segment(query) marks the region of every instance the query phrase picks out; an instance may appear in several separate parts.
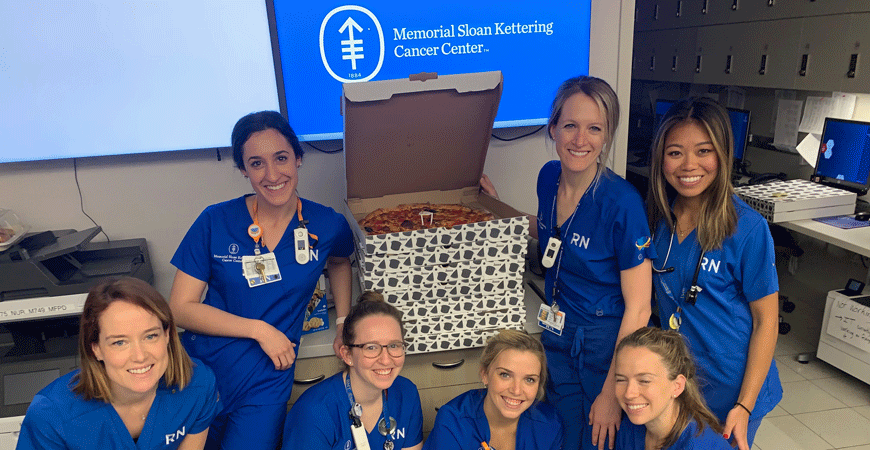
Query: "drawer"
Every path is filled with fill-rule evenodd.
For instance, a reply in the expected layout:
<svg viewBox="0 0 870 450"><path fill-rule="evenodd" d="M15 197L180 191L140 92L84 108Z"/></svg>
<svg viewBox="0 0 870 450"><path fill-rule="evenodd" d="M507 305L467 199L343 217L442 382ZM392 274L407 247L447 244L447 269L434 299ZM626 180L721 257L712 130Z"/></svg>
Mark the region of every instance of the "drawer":
<svg viewBox="0 0 870 450"><path fill-rule="evenodd" d="M437 412L437 408L439 408L457 396L469 390L474 389L481 388L482 384L478 381L477 383L456 385L423 389L419 390L423 415L423 428L424 434L427 434L432 430Z"/></svg>
<svg viewBox="0 0 870 450"><path fill-rule="evenodd" d="M294 384L289 404L292 405L307 388L333 375L341 370L343 365L339 358L334 355L320 357L303 359L298 360L294 376Z"/></svg>
<svg viewBox="0 0 870 450"><path fill-rule="evenodd" d="M479 368L479 359L482 351L481 347L457 350L410 355L406 359L401 375L409 379L417 385L418 389L474 383L480 383Z"/></svg>

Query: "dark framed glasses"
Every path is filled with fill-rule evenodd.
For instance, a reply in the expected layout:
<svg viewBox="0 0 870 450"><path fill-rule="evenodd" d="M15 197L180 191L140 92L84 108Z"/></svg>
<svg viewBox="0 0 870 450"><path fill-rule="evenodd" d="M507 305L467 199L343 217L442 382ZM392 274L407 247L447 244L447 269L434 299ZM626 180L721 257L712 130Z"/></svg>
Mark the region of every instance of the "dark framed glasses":
<svg viewBox="0 0 870 450"><path fill-rule="evenodd" d="M348 344L347 347L360 348L364 357L372 359L379 357L385 348L389 356L394 357L401 357L405 355L407 344L401 341L397 341L383 345L374 342L359 344Z"/></svg>

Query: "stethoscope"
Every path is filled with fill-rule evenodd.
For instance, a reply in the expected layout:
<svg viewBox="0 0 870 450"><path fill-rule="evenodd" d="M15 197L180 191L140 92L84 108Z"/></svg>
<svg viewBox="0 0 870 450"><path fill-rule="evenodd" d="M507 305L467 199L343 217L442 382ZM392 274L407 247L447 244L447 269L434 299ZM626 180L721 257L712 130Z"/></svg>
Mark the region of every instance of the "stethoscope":
<svg viewBox="0 0 870 450"><path fill-rule="evenodd" d="M370 449L361 420L362 414L362 408L360 404L355 401L351 387L350 374L347 374L345 381L345 387L351 406L349 413L352 433L357 448ZM382 448L385 450L394 450L394 444L392 435L397 429L397 423L395 419L389 415L387 408L387 391L382 389L382 416L377 425L379 433L386 438ZM356 435L358 431L361 431L360 436Z"/></svg>
<svg viewBox="0 0 870 450"><path fill-rule="evenodd" d="M691 286L685 295L685 300L687 304L692 305L696 303L698 294L703 290L698 284L698 280L701 267L705 254L702 250L696 265L691 283ZM672 230L668 249L667 251L665 260L659 270L653 264L652 268L654 273L661 274L671 273L676 269L672 266L670 267L666 267L672 247L675 232ZM680 309L679 304L678 306L678 312Z"/></svg>

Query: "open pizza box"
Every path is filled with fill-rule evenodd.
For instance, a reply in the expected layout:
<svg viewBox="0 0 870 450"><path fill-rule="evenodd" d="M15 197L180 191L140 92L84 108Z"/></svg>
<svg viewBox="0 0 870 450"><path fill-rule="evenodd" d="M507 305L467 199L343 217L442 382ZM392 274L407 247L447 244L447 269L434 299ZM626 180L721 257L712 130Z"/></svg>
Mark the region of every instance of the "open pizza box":
<svg viewBox="0 0 870 450"><path fill-rule="evenodd" d="M345 125L344 142L348 194L346 215L364 255L395 253L405 250L481 240L493 236L525 236L528 232L528 221L523 214L506 204L479 192L479 184L502 90L501 71L453 75L422 74L404 79L350 83L343 85L342 113ZM358 225L357 221L378 208L425 202L459 204L492 212L497 219L449 228L436 228L369 236Z"/></svg>
<svg viewBox="0 0 870 450"><path fill-rule="evenodd" d="M361 288L382 292L387 300L405 313L406 338L410 353L482 346L499 328L522 328L525 316L523 276L529 222L526 216L508 205L478 191L502 88L501 72L478 73L345 84L342 105L345 124L344 142L348 197L345 215L355 235ZM496 219L445 228L433 228L369 236L357 221L376 209L424 202L458 204L491 212Z"/></svg>

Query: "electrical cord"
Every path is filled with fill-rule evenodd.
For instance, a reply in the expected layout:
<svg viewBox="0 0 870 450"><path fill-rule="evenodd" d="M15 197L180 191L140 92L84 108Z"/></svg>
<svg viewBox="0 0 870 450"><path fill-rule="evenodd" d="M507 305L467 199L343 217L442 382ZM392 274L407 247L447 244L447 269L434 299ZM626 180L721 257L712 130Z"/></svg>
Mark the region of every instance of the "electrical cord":
<svg viewBox="0 0 870 450"><path fill-rule="evenodd" d="M110 239L108 236L99 224L84 210L83 203L83 196L78 178L77 171L77 159L73 157L74 171L74 177L76 185L80 200L80 208L82 213L96 226L100 227L102 233L106 238L109 243Z"/></svg>
<svg viewBox="0 0 870 450"><path fill-rule="evenodd" d="M531 136L535 134L544 129L546 125L542 125L537 128L531 132L514 137L510 138L502 138L498 136L494 133L491 136L495 139L504 142L508 142Z"/></svg>
<svg viewBox="0 0 870 450"><path fill-rule="evenodd" d="M340 147L334 150L325 150L317 147L313 145L310 141L306 141L305 144L317 151L318 151L325 154L334 154L339 153L343 151L343 147Z"/></svg>

